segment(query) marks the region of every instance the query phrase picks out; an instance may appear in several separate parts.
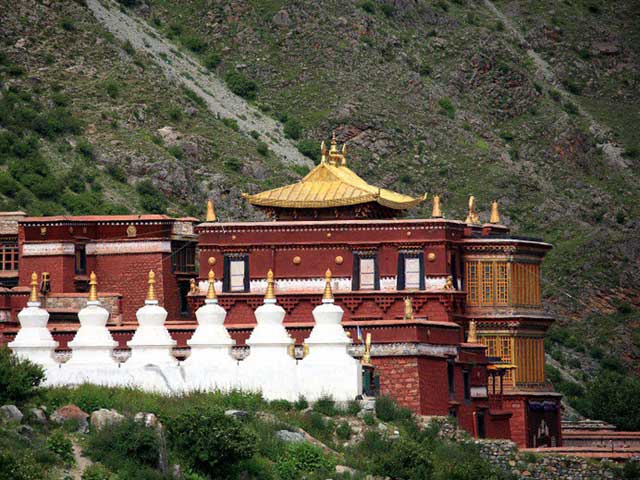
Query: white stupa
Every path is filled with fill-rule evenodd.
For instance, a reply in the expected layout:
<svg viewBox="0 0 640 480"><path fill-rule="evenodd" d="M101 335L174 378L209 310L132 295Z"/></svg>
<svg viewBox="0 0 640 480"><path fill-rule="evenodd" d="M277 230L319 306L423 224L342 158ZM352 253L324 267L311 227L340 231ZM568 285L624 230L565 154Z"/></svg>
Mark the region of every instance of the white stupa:
<svg viewBox="0 0 640 480"><path fill-rule="evenodd" d="M178 361L173 354L173 349L176 344L164 324L168 314L166 310L158 304L155 289L155 272L149 271L149 288L145 305L136 312L138 327L133 337L127 344L131 349L131 357L122 365L135 378L135 385L147 390L169 393L175 392L184 388L184 382L180 374Z"/></svg>
<svg viewBox="0 0 640 480"><path fill-rule="evenodd" d="M36 272L33 272L31 278L31 295L26 307L21 310L18 316L21 327L14 340L8 344L9 348L20 358L29 360L42 366L48 368L57 368L59 365L54 358L54 354L55 350L59 344L53 338L47 326L49 314L45 309L41 308L41 304L38 296L38 276Z"/></svg>
<svg viewBox="0 0 640 480"><path fill-rule="evenodd" d="M326 283L322 303L313 310L315 325L305 343L308 354L298 365L299 383L302 394L309 400L315 400L324 395L329 395L338 401L345 401L352 400L362 393L362 370L360 361L349 355L347 348L352 342L342 327L341 322L344 312L342 308L335 304L331 287L331 270L326 271Z"/></svg>
<svg viewBox="0 0 640 480"><path fill-rule="evenodd" d="M273 272L269 269L267 281L267 289L263 304L254 311L258 323L246 343L250 346L250 354L240 364L239 372L242 387L249 390L260 391L266 399L282 399L295 400L298 396L296 368L296 361L289 353L290 347L295 343L284 328L283 321L286 313L284 309L278 305L275 297Z"/></svg>
<svg viewBox="0 0 640 480"><path fill-rule="evenodd" d="M219 389L224 390L237 386L238 376L238 363L231 355L231 348L235 343L224 326L226 312L218 303L215 291L215 274L211 269L208 278L208 289L204 305L196 310L198 325L192 337L186 342L191 348L191 354L182 364L188 386L192 389L203 390Z"/></svg>

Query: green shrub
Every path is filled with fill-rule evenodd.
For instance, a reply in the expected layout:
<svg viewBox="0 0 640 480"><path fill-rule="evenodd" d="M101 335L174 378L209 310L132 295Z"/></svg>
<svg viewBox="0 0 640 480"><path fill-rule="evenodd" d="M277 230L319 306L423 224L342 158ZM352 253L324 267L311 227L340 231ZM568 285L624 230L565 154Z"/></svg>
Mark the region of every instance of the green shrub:
<svg viewBox="0 0 640 480"><path fill-rule="evenodd" d="M235 131L239 131L239 126L237 120L232 118L223 118L222 121L225 126Z"/></svg>
<svg viewBox="0 0 640 480"><path fill-rule="evenodd" d="M115 180L122 183L127 183L127 176L124 170L119 166L115 164L111 164L106 167L106 173L110 176Z"/></svg>
<svg viewBox="0 0 640 480"><path fill-rule="evenodd" d="M431 75L432 71L432 67L428 64L424 62L420 65L419 69L419 73L420 75L425 77Z"/></svg>
<svg viewBox="0 0 640 480"><path fill-rule="evenodd" d="M579 111L578 107L573 103L571 102L567 102L563 104L563 108L568 114L573 115L578 115Z"/></svg>
<svg viewBox="0 0 640 480"><path fill-rule="evenodd" d="M380 9L385 16L389 18L393 16L395 12L395 8L394 5L388 3L384 3L380 5Z"/></svg>
<svg viewBox="0 0 640 480"><path fill-rule="evenodd" d="M135 49L132 44L129 40L126 40L123 45L123 50L127 53L132 56L135 54Z"/></svg>
<svg viewBox="0 0 640 480"><path fill-rule="evenodd" d="M203 59L203 63L206 68L212 71L216 69L221 62L223 60L218 52L211 52Z"/></svg>
<svg viewBox="0 0 640 480"><path fill-rule="evenodd" d="M183 90L186 96L191 100L198 105L202 107L206 107L206 103L205 100L200 97L197 93L192 90L188 88L184 87Z"/></svg>
<svg viewBox="0 0 640 480"><path fill-rule="evenodd" d="M277 463L277 470L281 480L298 480L312 474L323 476L330 475L335 472L335 463L325 456L324 452L320 448L305 442L290 443L286 445L282 454Z"/></svg>
<svg viewBox="0 0 640 480"><path fill-rule="evenodd" d="M68 133L77 134L81 132L81 124L79 120L73 116L66 108L60 107L56 107L39 115L33 122L33 129L45 137L53 138L59 135Z"/></svg>
<svg viewBox="0 0 640 480"><path fill-rule="evenodd" d="M225 78L226 83L232 92L246 99L252 100L255 99L257 92L257 84L252 80L248 79L245 75L240 72L233 70L228 72Z"/></svg>
<svg viewBox="0 0 640 480"><path fill-rule="evenodd" d="M238 159L234 157L229 157L223 161L223 164L226 169L236 172L240 171L242 166L242 162Z"/></svg>
<svg viewBox="0 0 640 480"><path fill-rule="evenodd" d="M75 22L71 18L67 17L66 17L64 18L63 18L60 24L63 29L70 32L76 30Z"/></svg>
<svg viewBox="0 0 640 480"><path fill-rule="evenodd" d="M324 395L315 402L313 406L313 411L320 413L327 416L333 416L338 413L336 408L334 399L330 396Z"/></svg>
<svg viewBox="0 0 640 480"><path fill-rule="evenodd" d="M0 480L41 480L45 477L41 466L37 464L33 456L28 454L20 455L19 453L8 450L0 450Z"/></svg>
<svg viewBox="0 0 640 480"><path fill-rule="evenodd" d="M269 403L269 407L274 410L283 411L289 411L293 409L293 404L287 400L274 400L270 402Z"/></svg>
<svg viewBox="0 0 640 480"><path fill-rule="evenodd" d="M136 190L140 196L141 205L146 212L153 213L166 213L167 201L163 194L156 188L150 180L144 180L136 184Z"/></svg>
<svg viewBox="0 0 640 480"><path fill-rule="evenodd" d="M94 147L87 139L82 139L78 141L76 147L77 151L84 157L88 159L94 159Z"/></svg>
<svg viewBox="0 0 640 480"><path fill-rule="evenodd" d="M263 156L267 156L269 152L268 145L264 142L258 142L256 149L259 154Z"/></svg>
<svg viewBox="0 0 640 480"><path fill-rule="evenodd" d="M366 425L371 426L375 425L376 421L375 417L373 413L367 412L369 413L365 413L363 417L363 420Z"/></svg>
<svg viewBox="0 0 640 480"><path fill-rule="evenodd" d="M102 82L101 87L104 92L109 96L114 99L118 97L120 93L121 87L120 83L113 79L109 79Z"/></svg>
<svg viewBox="0 0 640 480"><path fill-rule="evenodd" d="M300 123L297 119L293 118L289 118L284 126L284 131L285 137L295 140L299 139L302 133L302 127Z"/></svg>
<svg viewBox="0 0 640 480"><path fill-rule="evenodd" d="M354 416L358 414L361 410L361 406L358 400L352 400L348 402L347 409L347 413L350 415Z"/></svg>
<svg viewBox="0 0 640 480"><path fill-rule="evenodd" d="M297 410L303 410L309 407L309 404L304 395L300 395L294 404L294 408Z"/></svg>
<svg viewBox="0 0 640 480"><path fill-rule="evenodd" d="M629 158L639 158L640 156L640 147L636 146L628 146L625 150L623 154L624 157Z"/></svg>
<svg viewBox="0 0 640 480"><path fill-rule="evenodd" d="M336 434L338 438L345 441L350 439L352 435L352 430L348 422L344 421L343 421L337 426L336 430Z"/></svg>
<svg viewBox="0 0 640 480"><path fill-rule="evenodd" d="M99 463L95 463L90 465L83 471L82 476L82 480L119 480L117 475L113 474L110 470L103 465Z"/></svg>
<svg viewBox="0 0 640 480"><path fill-rule="evenodd" d="M439 100L438 104L441 108L440 113L452 119L455 118L455 108L452 102L449 98L443 98Z"/></svg>
<svg viewBox="0 0 640 480"><path fill-rule="evenodd" d="M44 371L41 367L26 360L20 359L14 355L6 345L0 348L0 404L14 402L19 404L32 398L36 393L37 388L45 377Z"/></svg>
<svg viewBox="0 0 640 480"><path fill-rule="evenodd" d="M89 437L87 447L85 451L90 458L101 462L114 471L118 471L123 464L131 462L145 466L153 467L158 463L159 447L159 441L158 436L154 429L146 427L143 423L129 419L110 424L97 431L92 432Z"/></svg>
<svg viewBox="0 0 640 480"><path fill-rule="evenodd" d="M62 431L56 430L51 434L47 440L47 448L61 459L62 462L66 465L73 465L75 461L72 442L65 435Z"/></svg>
<svg viewBox="0 0 640 480"><path fill-rule="evenodd" d="M411 418L412 414L411 410L398 406L396 402L389 396L381 396L376 398L375 407L376 416L382 421L389 422Z"/></svg>
<svg viewBox="0 0 640 480"><path fill-rule="evenodd" d="M320 159L320 147L315 140L307 139L302 139L296 145L299 151L305 156L311 159L316 163L318 163Z"/></svg>
<svg viewBox="0 0 640 480"><path fill-rule="evenodd" d="M251 458L256 451L256 436L236 419L225 415L223 409L203 405L196 408L189 408L168 422L168 428L172 445L178 454L191 466L206 475L213 475L218 477L227 472L231 471L238 462Z"/></svg>
<svg viewBox="0 0 640 480"><path fill-rule="evenodd" d="M172 145L167 149L170 154L179 160L184 158L184 152L182 148L178 145Z"/></svg>
<svg viewBox="0 0 640 480"><path fill-rule="evenodd" d="M181 42L190 50L196 53L202 53L206 51L208 47L207 43L200 37L195 35L189 35L181 38Z"/></svg>
<svg viewBox="0 0 640 480"><path fill-rule="evenodd" d="M4 171L0 171L0 193L6 196L10 197L14 197L20 188L20 184Z"/></svg>
<svg viewBox="0 0 640 480"><path fill-rule="evenodd" d="M376 7L375 3L371 0L362 0L358 2L358 6L366 12L371 14L375 13Z"/></svg>

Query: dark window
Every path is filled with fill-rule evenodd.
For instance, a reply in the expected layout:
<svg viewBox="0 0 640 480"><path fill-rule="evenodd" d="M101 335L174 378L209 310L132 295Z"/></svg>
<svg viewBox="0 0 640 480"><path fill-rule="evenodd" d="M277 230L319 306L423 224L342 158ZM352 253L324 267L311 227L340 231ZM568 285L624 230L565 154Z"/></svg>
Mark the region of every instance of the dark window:
<svg viewBox="0 0 640 480"><path fill-rule="evenodd" d="M455 361L452 359L447 359L447 367L448 385L450 398L453 398L455 395Z"/></svg>
<svg viewBox="0 0 640 480"><path fill-rule="evenodd" d="M17 241L7 241L0 244L0 271L18 271L19 255L19 250Z"/></svg>
<svg viewBox="0 0 640 480"><path fill-rule="evenodd" d="M172 242L172 268L174 273L192 273L196 272L196 248L195 243L189 242Z"/></svg>
<svg viewBox="0 0 640 480"><path fill-rule="evenodd" d="M485 412L483 411L477 411L476 414L477 430L479 439L480 438L485 438L486 436L485 419Z"/></svg>
<svg viewBox="0 0 640 480"><path fill-rule="evenodd" d="M471 394L470 375L470 371L466 370L464 372L463 370L464 392L464 400L467 402L471 401Z"/></svg>
<svg viewBox="0 0 640 480"><path fill-rule="evenodd" d="M223 290L225 292L250 292L250 287L249 256L244 254L240 255L234 254L224 255L224 267Z"/></svg>
<svg viewBox="0 0 640 480"><path fill-rule="evenodd" d="M86 260L87 262L86 253L86 247L83 243L82 245L75 245L75 273L81 275L86 274Z"/></svg>
<svg viewBox="0 0 640 480"><path fill-rule="evenodd" d="M354 265L352 283L352 290L380 290L379 272L378 257L376 253L354 253Z"/></svg>
<svg viewBox="0 0 640 480"><path fill-rule="evenodd" d="M449 416L454 417L452 418L457 418L457 409L455 408L451 408L449 411Z"/></svg>
<svg viewBox="0 0 640 480"><path fill-rule="evenodd" d="M400 252L398 258L398 267L397 290L419 290L425 290L425 275L424 252Z"/></svg>
<svg viewBox="0 0 640 480"><path fill-rule="evenodd" d="M187 281L179 281L180 307L180 312L182 316L186 316L190 313L188 301L188 294L190 291L190 283Z"/></svg>
<svg viewBox="0 0 640 480"><path fill-rule="evenodd" d="M458 283L458 275L457 256L454 254L452 254L451 259L451 274L454 288L457 290L461 288L458 287L460 287Z"/></svg>

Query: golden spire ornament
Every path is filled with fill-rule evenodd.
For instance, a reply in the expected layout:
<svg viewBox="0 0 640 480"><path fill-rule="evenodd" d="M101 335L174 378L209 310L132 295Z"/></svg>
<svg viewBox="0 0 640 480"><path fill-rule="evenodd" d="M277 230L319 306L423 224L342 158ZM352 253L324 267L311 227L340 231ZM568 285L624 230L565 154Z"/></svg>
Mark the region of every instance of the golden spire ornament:
<svg viewBox="0 0 640 480"><path fill-rule="evenodd" d="M342 147L341 156L342 154L341 160L341 164L342 166L346 166L347 164L347 145L345 142Z"/></svg>
<svg viewBox="0 0 640 480"><path fill-rule="evenodd" d="M267 287L264 299L267 300L275 300L276 298L275 294L274 281L274 276L273 272L270 268L267 275Z"/></svg>
<svg viewBox="0 0 640 480"><path fill-rule="evenodd" d="M215 274L212 268L209 272L208 277L208 283L209 281L208 290L206 296L206 300L211 302L209 303L217 302L217 299L215 289Z"/></svg>
<svg viewBox="0 0 640 480"><path fill-rule="evenodd" d="M435 195L433 199L433 206L431 218L442 218L443 216L440 197L439 195Z"/></svg>
<svg viewBox="0 0 640 480"><path fill-rule="evenodd" d="M31 288L31 292L29 302L32 303L39 303L38 286L38 274L34 271L31 276L31 282L30 284Z"/></svg>
<svg viewBox="0 0 640 480"><path fill-rule="evenodd" d="M472 194L469 198L468 209L468 215L466 219L466 223L471 224L478 224L480 223L478 214L476 208L476 202L475 198Z"/></svg>
<svg viewBox="0 0 640 480"><path fill-rule="evenodd" d="M409 321L414 320L414 312L412 303L412 299L410 297L406 297L404 300L404 320Z"/></svg>
<svg viewBox="0 0 640 480"><path fill-rule="evenodd" d="M370 365L371 363L371 352L372 338L371 333L367 333L366 335L364 352L362 358L362 364L365 365Z"/></svg>
<svg viewBox="0 0 640 480"><path fill-rule="evenodd" d="M326 163L328 159L327 158L328 152L325 141L323 140L321 143L321 161L324 163Z"/></svg>
<svg viewBox="0 0 640 480"><path fill-rule="evenodd" d="M492 201L492 207L491 211L490 222L492 224L499 224L501 221L499 210L499 205L497 200Z"/></svg>
<svg viewBox="0 0 640 480"><path fill-rule="evenodd" d="M325 276L325 286L323 296L323 302L326 303L332 303L334 299L331 286L332 273L330 269L327 269Z"/></svg>
<svg viewBox="0 0 640 480"><path fill-rule="evenodd" d="M218 220L215 210L213 201L210 198L207 202L207 208L206 221L209 222L217 222Z"/></svg>
<svg viewBox="0 0 640 480"><path fill-rule="evenodd" d="M155 273L152 269L148 275L148 292L146 301L149 302L157 302L157 299L155 289L155 284L156 282L155 277Z"/></svg>
<svg viewBox="0 0 640 480"><path fill-rule="evenodd" d="M468 334L467 343L478 343L477 337L477 333L476 324L475 320L471 320L469 323L469 329Z"/></svg>
<svg viewBox="0 0 640 480"><path fill-rule="evenodd" d="M92 271L90 275L90 279L89 286L90 284L89 298L89 302L98 302L97 285L97 277L94 271Z"/></svg>

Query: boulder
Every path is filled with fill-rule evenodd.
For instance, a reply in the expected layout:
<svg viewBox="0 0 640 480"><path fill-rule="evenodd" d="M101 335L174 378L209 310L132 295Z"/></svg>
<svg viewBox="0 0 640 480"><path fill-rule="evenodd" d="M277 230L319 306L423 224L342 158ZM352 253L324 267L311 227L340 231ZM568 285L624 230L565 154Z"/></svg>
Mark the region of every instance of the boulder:
<svg viewBox="0 0 640 480"><path fill-rule="evenodd" d="M47 423L47 419L46 414L42 408L32 408L29 410L30 416L34 422L42 424L46 424Z"/></svg>
<svg viewBox="0 0 640 480"><path fill-rule="evenodd" d="M0 409L0 416L1 416L10 422L20 423L24 416L20 410L14 405L3 405Z"/></svg>
<svg viewBox="0 0 640 480"><path fill-rule="evenodd" d="M52 414L50 418L53 423L64 424L70 422L78 422L78 431L84 432L88 432L88 421L89 415L77 406L73 404L69 404L58 409Z"/></svg>
<svg viewBox="0 0 640 480"><path fill-rule="evenodd" d="M280 430L276 432L276 437L281 440L285 442L290 443L305 442L306 438L303 433L288 431L290 430Z"/></svg>
<svg viewBox="0 0 640 480"><path fill-rule="evenodd" d="M286 28L291 25L291 20L289 15L286 10L280 10L272 17L272 21L275 25L279 27Z"/></svg>
<svg viewBox="0 0 640 480"><path fill-rule="evenodd" d="M91 413L90 420L91 425L98 431L109 425L121 422L126 418L121 414L115 410L105 409L100 409Z"/></svg>
<svg viewBox="0 0 640 480"><path fill-rule="evenodd" d="M248 412L247 412L243 410L236 410L232 409L230 410L226 410L225 413L226 416L230 416L240 420L244 419L248 417Z"/></svg>
<svg viewBox="0 0 640 480"><path fill-rule="evenodd" d="M134 421L143 423L146 427L156 429L163 429L162 425L155 414L147 412L138 412L134 417Z"/></svg>

